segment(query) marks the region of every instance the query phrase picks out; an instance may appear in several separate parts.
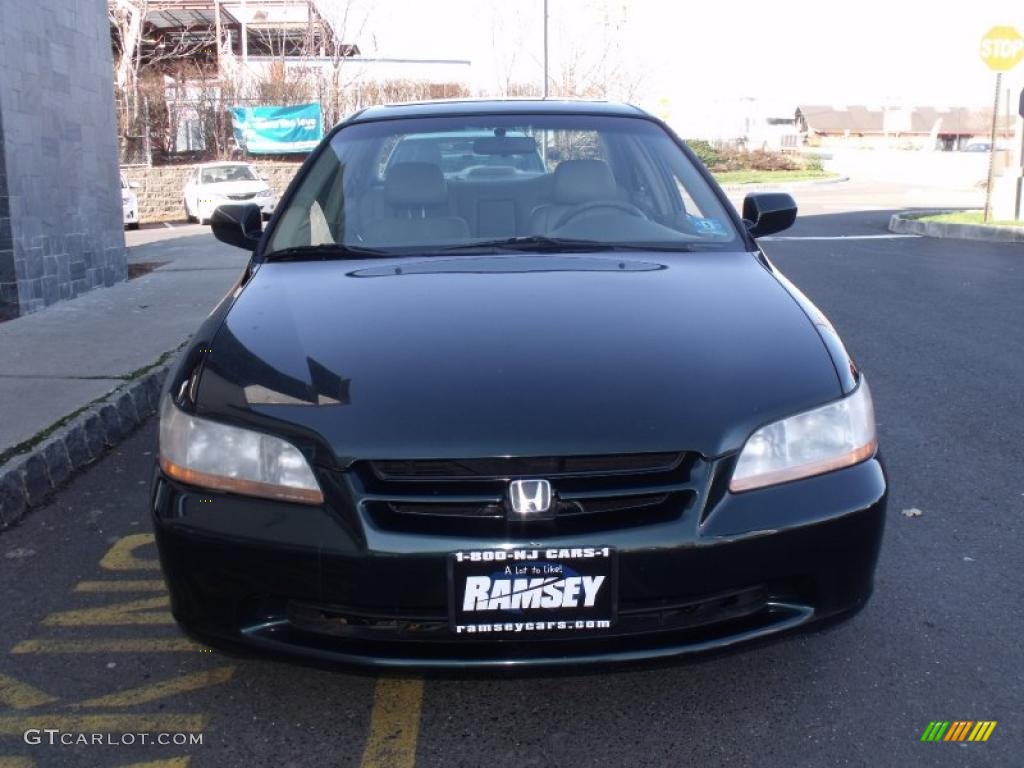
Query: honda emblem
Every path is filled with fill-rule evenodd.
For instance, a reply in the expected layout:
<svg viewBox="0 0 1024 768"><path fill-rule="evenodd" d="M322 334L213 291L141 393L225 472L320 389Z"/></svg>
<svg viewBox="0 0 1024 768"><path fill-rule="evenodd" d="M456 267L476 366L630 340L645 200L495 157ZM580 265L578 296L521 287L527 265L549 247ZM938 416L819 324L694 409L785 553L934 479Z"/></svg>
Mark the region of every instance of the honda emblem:
<svg viewBox="0 0 1024 768"><path fill-rule="evenodd" d="M509 501L512 511L519 516L527 517L535 515L544 515L551 509L552 501L552 491L550 483L543 479L512 480L509 487Z"/></svg>

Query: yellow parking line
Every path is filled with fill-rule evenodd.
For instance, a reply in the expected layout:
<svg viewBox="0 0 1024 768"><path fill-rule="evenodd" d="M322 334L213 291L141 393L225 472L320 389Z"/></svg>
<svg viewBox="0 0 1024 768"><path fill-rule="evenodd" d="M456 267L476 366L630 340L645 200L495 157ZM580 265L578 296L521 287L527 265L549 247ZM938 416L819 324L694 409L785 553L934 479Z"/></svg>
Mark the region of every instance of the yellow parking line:
<svg viewBox="0 0 1024 768"><path fill-rule="evenodd" d="M20 642L11 650L11 654L76 654L99 653L153 653L196 652L209 650L204 646L186 638L127 638L121 639L68 640L32 639Z"/></svg>
<svg viewBox="0 0 1024 768"><path fill-rule="evenodd" d="M75 586L74 593L107 593L130 592L162 592L166 590L166 584L161 580L109 580L105 581L83 581Z"/></svg>
<svg viewBox="0 0 1024 768"><path fill-rule="evenodd" d="M53 613L43 619L43 625L72 627L93 626L154 625L169 625L175 623L169 611L156 611L151 609L169 608L169 596L161 596L117 603L91 608L71 610Z"/></svg>
<svg viewBox="0 0 1024 768"><path fill-rule="evenodd" d="M15 709L26 709L56 701L57 698L8 676L0 674L0 704L4 704Z"/></svg>
<svg viewBox="0 0 1024 768"><path fill-rule="evenodd" d="M235 667L229 666L190 674L153 684L110 694L87 700L74 706L93 708L122 707L130 707L213 686L229 681L235 672Z"/></svg>
<svg viewBox="0 0 1024 768"><path fill-rule="evenodd" d="M196 715L159 713L150 715L123 714L115 715L61 715L49 714L25 716L0 716L0 735L22 737L25 731L33 729L55 729L69 733L111 733L174 732L197 733L202 731L208 722L205 716Z"/></svg>
<svg viewBox="0 0 1024 768"><path fill-rule="evenodd" d="M423 696L423 681L419 679L400 679L381 677L376 683L368 739L361 762L361 768L410 768L414 765Z"/></svg>
<svg viewBox="0 0 1024 768"><path fill-rule="evenodd" d="M123 537L116 542L100 561L100 566L107 570L123 571L142 570L159 570L159 561L155 559L140 558L135 555L136 550L154 542L154 536L150 534L134 534Z"/></svg>
<svg viewBox="0 0 1024 768"><path fill-rule="evenodd" d="M35 764L33 760L29 757L19 756L0 756L0 768L34 768Z"/></svg>
<svg viewBox="0 0 1024 768"><path fill-rule="evenodd" d="M122 766L120 768L188 768L190 761L190 756L179 757L161 760L150 761L143 763L134 763L130 765ZM1 764L0 768L4 768Z"/></svg>

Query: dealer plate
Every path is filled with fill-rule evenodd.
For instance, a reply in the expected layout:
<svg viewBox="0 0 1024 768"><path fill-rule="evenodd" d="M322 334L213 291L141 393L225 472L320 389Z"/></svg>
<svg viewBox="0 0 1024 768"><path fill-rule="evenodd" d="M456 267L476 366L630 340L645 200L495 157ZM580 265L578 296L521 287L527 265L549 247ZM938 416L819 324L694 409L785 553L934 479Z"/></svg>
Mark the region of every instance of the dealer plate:
<svg viewBox="0 0 1024 768"><path fill-rule="evenodd" d="M607 547L540 548L468 550L451 553L448 560L449 606L450 630L456 634L495 638L545 633L568 634L586 633L608 629L615 624L617 604L617 557L614 549Z"/></svg>

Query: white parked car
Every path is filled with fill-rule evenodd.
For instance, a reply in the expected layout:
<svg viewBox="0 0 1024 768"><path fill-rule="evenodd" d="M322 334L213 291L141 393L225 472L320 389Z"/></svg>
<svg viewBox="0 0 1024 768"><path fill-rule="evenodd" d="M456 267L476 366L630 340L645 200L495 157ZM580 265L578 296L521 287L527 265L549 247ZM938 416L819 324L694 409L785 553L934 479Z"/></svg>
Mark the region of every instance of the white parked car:
<svg viewBox="0 0 1024 768"><path fill-rule="evenodd" d="M125 175L121 172L120 176L122 205L123 211L123 223L126 228L131 229L138 229L140 220L139 213L138 199L135 191L136 187L129 183Z"/></svg>
<svg viewBox="0 0 1024 768"><path fill-rule="evenodd" d="M268 184L250 164L242 162L218 162L200 165L194 169L183 192L183 202L187 220L207 224L216 208L221 205L251 202L259 206L264 216L269 217L276 204L276 196Z"/></svg>

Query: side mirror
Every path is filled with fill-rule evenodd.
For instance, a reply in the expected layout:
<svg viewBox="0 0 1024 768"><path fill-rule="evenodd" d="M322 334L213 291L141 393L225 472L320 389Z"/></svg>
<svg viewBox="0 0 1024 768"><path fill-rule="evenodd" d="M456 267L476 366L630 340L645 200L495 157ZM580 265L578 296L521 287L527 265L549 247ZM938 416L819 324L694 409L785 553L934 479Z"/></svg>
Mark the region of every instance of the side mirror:
<svg viewBox="0 0 1024 768"><path fill-rule="evenodd" d="M262 217L260 209L257 205L250 203L222 205L216 208L211 218L211 227L213 235L220 241L251 251L255 249L262 235Z"/></svg>
<svg viewBox="0 0 1024 768"><path fill-rule="evenodd" d="M742 217L751 236L756 237L767 235L782 231L790 227L795 221L797 214L797 206L791 195L784 193L753 193L747 195L744 200Z"/></svg>

